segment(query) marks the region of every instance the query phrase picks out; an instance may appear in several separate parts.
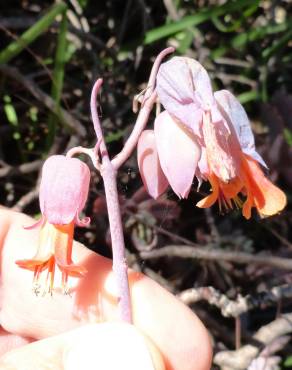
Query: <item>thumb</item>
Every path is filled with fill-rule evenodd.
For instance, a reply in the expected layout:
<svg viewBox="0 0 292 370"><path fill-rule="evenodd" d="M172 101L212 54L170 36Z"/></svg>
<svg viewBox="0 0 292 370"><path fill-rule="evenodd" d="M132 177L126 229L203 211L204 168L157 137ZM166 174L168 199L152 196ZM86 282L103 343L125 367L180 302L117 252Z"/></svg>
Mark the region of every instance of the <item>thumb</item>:
<svg viewBox="0 0 292 370"><path fill-rule="evenodd" d="M152 342L133 326L125 323L105 323L88 325L63 334L45 339L22 347L7 353L0 359L0 370L44 370L50 368L57 370L78 370L82 369L91 370L97 369L104 370L112 370L116 369L125 370L166 370L161 356L158 350Z"/></svg>

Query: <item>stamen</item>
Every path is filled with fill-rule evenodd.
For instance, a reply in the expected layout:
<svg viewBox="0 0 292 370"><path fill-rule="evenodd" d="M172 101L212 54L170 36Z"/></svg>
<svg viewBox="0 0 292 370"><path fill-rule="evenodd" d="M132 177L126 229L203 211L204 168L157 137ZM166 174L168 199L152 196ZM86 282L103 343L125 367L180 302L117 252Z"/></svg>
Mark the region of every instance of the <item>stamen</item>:
<svg viewBox="0 0 292 370"><path fill-rule="evenodd" d="M49 293L52 297L53 293L54 278L55 266L55 260L53 256L49 259L48 264L48 270L46 279L45 288L43 294Z"/></svg>
<svg viewBox="0 0 292 370"><path fill-rule="evenodd" d="M231 200L225 197L223 192L219 189L218 200L219 210L220 214L224 214L225 212L229 212L233 207Z"/></svg>
<svg viewBox="0 0 292 370"><path fill-rule="evenodd" d="M66 272L62 271L62 293L65 295L69 294L69 290L67 285L68 281L68 274Z"/></svg>
<svg viewBox="0 0 292 370"><path fill-rule="evenodd" d="M243 205L243 201L238 197L240 196L235 196L233 199L233 201L235 205L235 206L237 209L241 209Z"/></svg>
<svg viewBox="0 0 292 370"><path fill-rule="evenodd" d="M40 265L39 265L35 267L34 272L33 285L32 289L34 294L37 296L41 293L40 292L41 286L39 282L40 274L42 270L42 266Z"/></svg>

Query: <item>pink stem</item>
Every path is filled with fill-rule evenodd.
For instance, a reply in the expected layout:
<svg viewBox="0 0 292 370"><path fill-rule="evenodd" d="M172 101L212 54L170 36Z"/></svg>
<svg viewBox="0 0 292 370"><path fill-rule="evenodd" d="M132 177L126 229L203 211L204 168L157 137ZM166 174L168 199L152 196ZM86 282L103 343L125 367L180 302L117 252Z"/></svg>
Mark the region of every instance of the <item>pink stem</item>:
<svg viewBox="0 0 292 370"><path fill-rule="evenodd" d="M129 157L136 146L139 138L148 121L149 115L157 97L155 90L155 84L157 72L162 60L167 54L172 53L175 49L171 47L162 51L157 57L152 68L148 84L148 88L144 96L141 107L135 126L122 151L111 161L106 147L97 111L97 95L102 84L102 79L97 80L92 90L90 106L94 128L99 144L99 149L101 156L101 162L100 171L103 178L109 219L113 256L113 269L116 279L118 293L120 314L122 320L132 323L131 304L127 271L128 269L125 256L125 248L120 208L119 203L116 178L118 169Z"/></svg>
<svg viewBox="0 0 292 370"><path fill-rule="evenodd" d="M115 275L117 287L119 303L120 317L124 321L132 324L131 304L128 279L128 269L125 256L125 247L119 202L117 188L116 176L117 172L110 160L103 136L99 118L97 112L97 105L96 100L99 89L102 83L102 79L98 79L95 84L92 91L90 104L93 123L98 140L100 141L101 165L100 171L103 178L108 212L111 236L113 259L113 271Z"/></svg>
<svg viewBox="0 0 292 370"><path fill-rule="evenodd" d="M133 130L131 134L125 144L122 150L116 157L112 159L112 164L117 171L125 161L129 158L136 146L139 138L147 123L149 118L149 115L156 100L157 96L155 90L155 86L156 76L160 65L163 59L166 55L175 51L174 47L170 47L163 50L157 57L153 65L145 94L142 103L140 111L138 116Z"/></svg>

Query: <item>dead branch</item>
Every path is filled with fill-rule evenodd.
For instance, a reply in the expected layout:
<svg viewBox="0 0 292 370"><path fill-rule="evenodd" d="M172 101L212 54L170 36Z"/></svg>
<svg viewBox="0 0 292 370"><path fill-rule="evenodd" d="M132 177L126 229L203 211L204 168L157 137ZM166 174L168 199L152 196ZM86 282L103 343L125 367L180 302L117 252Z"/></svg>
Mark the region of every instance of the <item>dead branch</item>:
<svg viewBox="0 0 292 370"><path fill-rule="evenodd" d="M222 351L216 354L214 358L214 363L220 366L222 370L243 370L247 369L250 364L252 360L256 358L262 349L254 345L248 344L235 351ZM259 342L263 345L269 345L273 341L278 338L284 335L288 334L292 332L292 313L288 313L290 314L285 314L281 317L264 326L259 329L253 337L254 340Z"/></svg>
<svg viewBox="0 0 292 370"><path fill-rule="evenodd" d="M6 163L4 164L3 162L2 167L1 169L0 167L0 178L2 177L18 175L22 175L30 173L39 170L43 163L43 161L41 160L35 160L35 161L24 163L18 166L12 166Z"/></svg>
<svg viewBox="0 0 292 370"><path fill-rule="evenodd" d="M275 267L280 269L291 270L292 268L292 260L275 256L259 255L254 255L243 252L225 251L213 248L192 247L183 245L170 245L159 249L140 253L140 257L145 260L161 258L162 257L171 257L186 258L198 260L221 261L229 261L238 264L257 264Z"/></svg>
<svg viewBox="0 0 292 370"><path fill-rule="evenodd" d="M164 5L170 18L174 21L178 21L180 18L180 17L177 11L175 4L174 5L173 0L163 0Z"/></svg>
<svg viewBox="0 0 292 370"><path fill-rule="evenodd" d="M41 180L41 166L44 161L42 160L38 160L41 162L38 167L39 173L38 171L38 176L36 181L36 185L28 192L21 197L14 205L12 209L16 211L21 212L31 203L38 198L39 192L39 188ZM59 150L60 144L61 144L61 140L59 138L55 138L54 142L49 151L48 156L56 154ZM67 146L67 150L69 144L69 148L72 143L73 147L76 142L76 136L72 135ZM28 165L28 163L24 164L24 165ZM26 172L22 172L23 175ZM19 167L23 166L23 165L19 166ZM33 163L35 162L30 162Z"/></svg>
<svg viewBox="0 0 292 370"><path fill-rule="evenodd" d="M21 197L17 202L12 208L12 210L14 210L18 212L22 212L26 206L33 202L36 198L37 199L39 192L39 185L38 185L35 187L30 191Z"/></svg>
<svg viewBox="0 0 292 370"><path fill-rule="evenodd" d="M59 108L51 97L43 92L32 80L24 76L19 72L17 68L6 66L8 65L0 65L0 72L9 77L15 80L28 90L37 100L53 113L57 115L62 124L67 127L72 131L82 137L85 137L86 133L85 129L79 121L66 110L62 108Z"/></svg>
<svg viewBox="0 0 292 370"><path fill-rule="evenodd" d="M243 313L253 309L265 306L265 307L273 305L277 303L282 299L292 298L292 286L287 284L281 286L275 287L269 291L261 292L254 296L248 295L244 297L239 295L236 300L230 300L226 295L221 293L212 287L191 288L184 291L177 295L184 303L188 305L203 300L207 301L208 303L217 307L221 310L222 315L226 317L237 317Z"/></svg>

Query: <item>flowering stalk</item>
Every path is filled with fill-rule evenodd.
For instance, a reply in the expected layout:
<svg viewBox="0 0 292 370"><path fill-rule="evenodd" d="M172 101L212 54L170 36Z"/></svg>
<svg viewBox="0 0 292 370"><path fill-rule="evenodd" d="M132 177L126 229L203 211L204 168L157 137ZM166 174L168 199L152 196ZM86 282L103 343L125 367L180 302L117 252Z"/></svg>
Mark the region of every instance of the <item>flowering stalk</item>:
<svg viewBox="0 0 292 370"><path fill-rule="evenodd" d="M95 84L92 90L90 105L93 123L97 138L100 141L99 150L101 157L100 172L103 178L106 198L108 211L112 245L113 261L113 269L116 279L118 295L121 320L131 323L132 322L131 311L131 307L126 260L125 257L125 247L119 202L118 197L116 177L117 173L110 160L103 136L99 119L97 112L97 107L96 100L98 92L102 83L102 79L98 79Z"/></svg>
<svg viewBox="0 0 292 370"><path fill-rule="evenodd" d="M119 302L120 316L122 320L130 323L132 322L131 305L128 278L127 266L125 254L125 247L121 216L117 188L117 171L122 164L128 159L134 149L141 134L147 123L152 108L157 96L154 91L157 72L162 59L168 54L174 51L174 48L167 48L158 55L153 66L146 91L142 101L142 106L132 132L123 149L112 161L110 160L104 139L97 111L97 96L102 83L102 79L97 80L92 90L90 105L93 123L98 142L96 154L95 166L100 172L103 178L107 205L110 228L113 258L113 271L115 275ZM99 152L101 159L99 164L98 156Z"/></svg>
<svg viewBox="0 0 292 370"><path fill-rule="evenodd" d="M66 156L53 156L47 159L42 171L42 178L40 190L40 206L42 214L42 219L32 227L40 226L41 230L38 250L33 258L15 261L20 267L34 271L34 283L36 292L41 288L42 272L47 270L47 277L43 293L49 292L52 294L54 287L55 265L62 271L62 286L65 293L70 290L67 285L68 276L81 277L86 273L85 267L74 264L71 258L74 226L87 226L91 220L86 216L82 221L79 216L85 205L89 189L90 171L86 164L72 156L82 153L90 156L94 166L100 172L104 182L111 236L113 259L113 269L116 279L120 317L124 322L132 323L131 305L123 230L117 188L117 170L129 157L136 146L139 138L147 123L149 115L157 97L155 89L157 73L162 60L167 54L173 52L175 48L167 48L159 54L154 63L146 91L142 96L141 108L132 133L121 152L111 161L107 149L103 135L97 111L97 95L102 84L102 79L97 80L92 90L90 105L93 124L97 138L97 142L94 148L75 147L69 150Z"/></svg>

